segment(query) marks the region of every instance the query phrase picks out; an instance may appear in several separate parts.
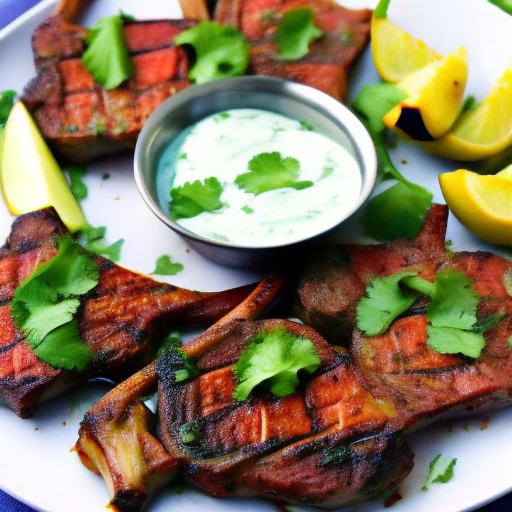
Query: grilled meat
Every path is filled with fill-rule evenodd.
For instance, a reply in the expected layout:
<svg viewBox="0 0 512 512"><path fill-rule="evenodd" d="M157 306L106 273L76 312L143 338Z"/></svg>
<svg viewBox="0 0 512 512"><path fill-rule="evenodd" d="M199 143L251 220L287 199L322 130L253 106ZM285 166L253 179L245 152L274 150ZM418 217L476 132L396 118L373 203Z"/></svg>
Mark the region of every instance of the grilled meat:
<svg viewBox="0 0 512 512"><path fill-rule="evenodd" d="M114 90L106 90L95 84L92 77L81 62L81 56L85 48L86 29L68 22L57 16L51 16L40 24L33 33L32 44L37 75L25 88L22 99L32 114L43 135L56 154L68 161L85 162L102 155L134 147L138 135L144 123L154 109L172 94L190 85L186 75L190 64L183 49L172 44L174 37L180 32L192 26L195 22L188 20L167 20L132 22L125 23L124 35L134 66L134 73L130 79Z"/></svg>
<svg viewBox="0 0 512 512"><path fill-rule="evenodd" d="M0 393L17 415L24 418L32 415L37 405L82 381L94 377L105 377L118 382L146 364L154 355L159 342L172 325L209 325L224 315L243 300L255 286L251 285L223 292L202 292L188 290L160 282L123 268L100 256L95 257L101 275L98 284L85 298L80 309L79 328L82 339L94 352L94 358L87 370L80 373L53 368L37 358L24 340L25 336L16 329L11 316L10 305L17 287L35 268L55 255L57 238L69 233L52 208L20 216L14 222L8 240L0 252Z"/></svg>
<svg viewBox="0 0 512 512"><path fill-rule="evenodd" d="M343 272L322 272L318 256L315 262L315 284L328 290L329 284L320 282L320 276L342 275L346 288L341 289L349 298L345 311L352 333L349 348L333 347L312 327L281 319L257 319L259 314L232 316L209 329L203 339L184 349L199 369L199 376L177 383L175 376L184 363L171 352L152 365L148 380L153 387L158 383L158 418L151 417L153 452L162 454L152 463L166 467L168 479L181 473L187 481L214 496L261 496L286 503L303 504L332 509L375 497L396 487L413 467L413 456L407 444L407 434L437 421L468 416L507 406L512 402L512 354L509 343L512 326L512 303L511 290L512 262L487 252L463 252L450 254L445 251L446 208L434 204L418 239L377 246L336 248L335 253L343 265ZM494 317L497 322L485 332L486 345L480 357L473 359L457 354L440 354L427 344L426 298L395 321L384 334L368 338L357 329L351 311L364 293L360 286L348 290L352 283L406 269L414 270L430 281L444 267L454 268L468 275L481 298L477 313L479 319ZM262 389L256 389L247 400L238 401L232 396L237 382L233 366L254 335L280 328L310 339L317 349L322 365L311 375L302 375L300 387L292 394L281 399ZM120 431L108 424L113 404L98 403L83 422L77 446L83 462L92 469L119 465L119 453L110 449ZM112 390L113 403L126 405L131 385ZM142 503L132 506L116 501L118 511L138 511ZM134 435L126 417L121 425L129 431L122 436ZM138 421L138 439L146 426Z"/></svg>
<svg viewBox="0 0 512 512"><path fill-rule="evenodd" d="M335 508L375 497L391 490L408 474L413 464L413 455L399 432L385 430L389 419L367 388L349 354L342 350L335 350L311 328L291 321L270 319L235 324L226 338L196 363L201 373L196 379L183 383L175 383L172 362L163 358L159 363L159 417L160 437L169 454L182 461L184 479L215 497L244 496L261 496L288 503L315 505L324 508ZM319 354L322 366L294 394L280 398L262 390L243 402L232 398L236 383L233 367L247 343L257 334L271 332L276 329L285 329L294 335L312 340Z"/></svg>
<svg viewBox="0 0 512 512"><path fill-rule="evenodd" d="M153 491L172 480L176 475L181 465L181 459L169 454L160 443L156 433L157 419L139 399L157 391L157 363L153 362L114 388L90 408L81 423L78 440L75 449L82 462L88 469L101 475L107 484L111 498L110 509L122 512L135 512L139 511ZM283 279L276 275L268 275L244 301L200 336L182 348L189 357L199 357L214 347L230 333L232 326L256 318L262 314L273 304L285 284Z"/></svg>
<svg viewBox="0 0 512 512"><path fill-rule="evenodd" d="M215 5L214 16L217 21L236 27L244 33L251 45L250 72L254 74L280 77L306 84L323 91L341 101L346 101L348 76L355 61L368 43L372 11L368 9L348 9L333 0L262 0L243 1L231 0L218 0ZM323 31L323 36L310 44L309 52L304 58L292 61L278 58L278 45L274 40L274 35L284 14L289 10L305 7L313 10L316 26Z"/></svg>
<svg viewBox="0 0 512 512"><path fill-rule="evenodd" d="M332 343L348 346L355 326L355 309L359 301L364 294L366 286L373 277L389 275L401 270L415 271L424 278L433 280L437 271L449 258L445 246L446 225L449 211L445 205L434 204L429 211L420 234L413 240L398 239L388 244L352 245L342 245L314 253L296 272L295 291L290 301L290 309L287 313L298 318L314 328Z"/></svg>
<svg viewBox="0 0 512 512"><path fill-rule="evenodd" d="M127 22L124 27L124 36L134 64L134 75L115 89L108 91L97 85L80 60L85 47L86 29L55 14L42 22L33 33L32 40L34 59L37 75L25 88L22 98L51 148L61 158L68 161L83 163L102 155L133 148L142 126L153 110L169 96L191 85L187 77L191 59L183 48L174 46L172 41L178 33L193 26L198 21L189 19ZM273 8L274 23L268 24L260 14L260 2L239 2L230 0L218 2L215 20L224 23L230 23L244 31L252 44L250 73L282 77L312 85L341 100L345 99L347 74L355 59L368 42L371 10L358 11L342 8L335 1L309 2L283 2ZM271 42L271 37L283 12L289 8L307 6L314 9L317 23L326 34L311 46L311 52L306 58L292 62L283 62L276 57L276 45Z"/></svg>

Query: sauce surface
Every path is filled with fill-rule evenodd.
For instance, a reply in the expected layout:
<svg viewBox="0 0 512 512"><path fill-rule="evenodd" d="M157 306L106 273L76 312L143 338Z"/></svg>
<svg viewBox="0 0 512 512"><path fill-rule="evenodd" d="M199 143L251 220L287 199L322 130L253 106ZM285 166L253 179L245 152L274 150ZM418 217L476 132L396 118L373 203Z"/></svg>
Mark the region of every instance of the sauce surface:
<svg viewBox="0 0 512 512"><path fill-rule="evenodd" d="M209 116L186 130L166 148L158 164L157 183L160 206L168 213L171 188L181 187L186 183L216 177L222 185L221 199L223 207L213 212L204 212L190 218L179 218L176 222L190 231L212 240L249 247L269 247L287 244L316 235L333 227L357 202L362 182L360 167L348 140L343 145L313 130L304 123L273 112L256 109L233 109ZM249 172L249 162L260 154L278 152L281 158L292 158L298 161L300 168L298 181L312 182L311 186L298 190L290 186L257 194L249 193L234 182L238 176Z"/></svg>

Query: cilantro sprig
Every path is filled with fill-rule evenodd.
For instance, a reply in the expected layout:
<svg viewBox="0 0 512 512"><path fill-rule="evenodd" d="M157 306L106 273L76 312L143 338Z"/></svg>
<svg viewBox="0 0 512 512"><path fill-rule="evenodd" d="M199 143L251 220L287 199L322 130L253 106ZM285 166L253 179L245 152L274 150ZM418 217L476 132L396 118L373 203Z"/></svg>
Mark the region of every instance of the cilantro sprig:
<svg viewBox="0 0 512 512"><path fill-rule="evenodd" d="M169 203L169 214L175 220L182 218L190 218L205 212L213 212L222 208L223 204L220 198L223 191L223 187L219 180L215 177L205 178L205 181L196 180L192 182L187 182L181 186L171 188L170 194L172 199Z"/></svg>
<svg viewBox="0 0 512 512"><path fill-rule="evenodd" d="M443 454L439 454L433 458L429 464L429 471L422 488L422 490L427 490L432 483L447 483L454 477L454 468L458 459Z"/></svg>
<svg viewBox="0 0 512 512"><path fill-rule="evenodd" d="M174 45L189 45L193 48L195 55L195 61L188 73L188 78L198 84L205 83L213 80L244 75L249 63L249 45L243 34L235 28L212 21L202 21L193 27L180 33L174 40Z"/></svg>
<svg viewBox="0 0 512 512"><path fill-rule="evenodd" d="M16 327L26 335L26 341L39 359L56 368L84 370L93 357L92 351L80 338L76 314L80 305L80 297L95 287L98 281L99 272L94 262L80 245L65 237L60 240L57 255L41 265L20 284L11 303L11 310Z"/></svg>
<svg viewBox="0 0 512 512"><path fill-rule="evenodd" d="M313 11L309 8L295 8L285 13L282 18L275 35L275 39L278 45L278 57L282 60L298 60L305 56L309 53L309 46L311 42L323 36L323 31L315 25L315 20Z"/></svg>
<svg viewBox="0 0 512 512"><path fill-rule="evenodd" d="M108 90L116 88L124 81L132 76L134 69L124 37L122 29L125 21L128 17L122 14L102 18L92 27L88 31L86 38L86 42L88 46L82 56L82 62L93 77L96 82Z"/></svg>
<svg viewBox="0 0 512 512"><path fill-rule="evenodd" d="M480 297L472 287L472 281L464 274L454 269L447 268L439 271L433 283L414 274L404 272L376 278L368 285L366 294L360 301L356 309L357 326L361 331L370 336L378 335L386 331L392 321L407 310L420 294L429 296L431 300L427 309L427 318L429 322L427 326L428 345L437 352L453 354L458 353L474 358L479 357L485 345L484 331L492 326L500 317L494 317L486 322L478 321L476 314Z"/></svg>
<svg viewBox="0 0 512 512"><path fill-rule="evenodd" d="M256 335L242 353L235 367L235 373L238 384L235 389L234 398L238 400L245 400L256 386L263 385L277 396L282 397L293 393L299 383L298 372L303 371L312 373L320 366L320 359L314 344L307 338L295 335L283 327L279 327L270 331L263 332Z"/></svg>
<svg viewBox="0 0 512 512"><path fill-rule="evenodd" d="M297 181L300 173L300 163L297 159L290 157L284 157L278 152L259 153L251 159L248 164L249 172L237 176L234 183L249 193L257 195L270 191L289 187L300 190L313 186L313 181Z"/></svg>
<svg viewBox="0 0 512 512"><path fill-rule="evenodd" d="M174 262L169 255L165 254L158 258L155 265L155 269L150 273L153 275L175 275L184 269L184 265L178 262Z"/></svg>
<svg viewBox="0 0 512 512"><path fill-rule="evenodd" d="M379 164L379 179L383 181L394 180L394 184L379 194L371 198L364 206L361 221L365 234L381 241L388 241L400 237L412 239L418 234L423 224L427 212L432 202L433 194L423 187L406 179L398 170L393 163L388 152L391 134L382 121L383 116L388 112L407 95L396 86L396 84L383 83L368 84L361 89L352 105L355 111L367 128L375 145Z"/></svg>

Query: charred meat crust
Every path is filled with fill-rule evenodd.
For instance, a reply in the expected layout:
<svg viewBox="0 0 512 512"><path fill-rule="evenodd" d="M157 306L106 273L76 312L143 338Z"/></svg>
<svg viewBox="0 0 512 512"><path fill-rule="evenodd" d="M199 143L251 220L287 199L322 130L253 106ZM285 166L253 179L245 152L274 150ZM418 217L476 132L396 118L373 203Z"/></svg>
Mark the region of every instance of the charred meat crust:
<svg viewBox="0 0 512 512"><path fill-rule="evenodd" d="M323 91L341 101L346 101L348 76L357 58L368 43L372 11L368 9L348 9L331 0L266 0L260 1L218 0L213 15L218 22L231 25L242 31L248 39L251 45L250 72L259 75L276 76L306 84ZM278 58L278 47L272 38L284 14L289 10L303 7L307 7L313 10L316 26L323 31L323 37L311 43L308 55L296 61L284 61Z"/></svg>
<svg viewBox="0 0 512 512"><path fill-rule="evenodd" d="M289 314L300 319L317 330L332 343L348 346L355 326L355 308L365 292L366 286L373 277L389 275L399 271L414 271L424 278L433 280L438 269L450 259L445 247L445 241L448 210L445 205L434 204L429 211L420 234L413 240L399 239L387 244L353 245L344 245L318 251L305 260L306 261L293 271L296 279Z"/></svg>
<svg viewBox="0 0 512 512"><path fill-rule="evenodd" d="M482 319L497 314L498 321L485 333L486 347L478 359L435 352L427 343L427 320L421 303L395 321L383 335L367 337L357 330L353 321L350 349L333 346L312 327L287 320L261 319L257 300L243 310L238 308L184 349L199 369L199 376L177 383L174 375L181 361L169 353L152 367L146 382L158 387L159 403L155 435L163 451L160 462L175 461L171 471L180 473L189 482L213 496L262 496L282 503L303 504L332 509L377 497L394 490L412 469L414 457L407 444L407 434L435 421L464 417L510 405L512 394L512 357L509 341L512 330L512 303L510 281L512 262L485 252L447 253L444 249L447 208L434 205L418 239L370 247L379 257L374 261L364 249L348 246L347 255L338 247L335 254L344 256L345 274L352 272L363 282L370 277L412 268L428 279L433 279L438 269L448 265L466 273L481 296L477 316ZM301 384L293 394L279 398L262 389L256 389L247 400L238 401L232 396L237 382L233 366L255 333L267 332L278 326L310 339L320 354L321 366L311 375L301 375ZM108 451L105 447L116 445L117 428L109 428L108 422L120 416L134 396L130 379L111 392L120 414L111 414L112 405L99 403L94 406L95 427L106 433L104 437L96 435L94 446L104 447L98 468ZM91 431L87 415L76 447L84 447ZM315 256L315 271L321 270L319 256ZM90 449L88 455L94 457L94 450Z"/></svg>
<svg viewBox="0 0 512 512"><path fill-rule="evenodd" d="M17 287L36 267L56 254L58 237L69 233L52 208L20 216L15 220L6 244L0 251L0 393L15 413L22 417L31 416L38 404L89 378L104 377L116 381L123 379L146 364L154 355L159 342L172 325L210 325L234 308L255 288L253 284L222 292L204 292L188 290L164 283L125 269L102 257L94 256L100 272L98 285L84 298L79 311L79 327L82 340L94 351L94 358L89 367L82 373L55 369L38 359L25 341L25 337L15 328L10 312L10 303Z"/></svg>
<svg viewBox="0 0 512 512"><path fill-rule="evenodd" d="M75 449L83 464L93 472L101 474L107 485L111 498L111 507L120 512L136 512L154 490L172 480L176 475L182 460L168 453L155 435L156 418L140 400L157 391L157 362L153 361L110 391L90 408L80 425L79 436ZM214 347L219 339L224 339L233 324L249 321L263 314L271 307L285 284L285 280L277 274L270 274L264 278L246 298L219 321L184 347L184 351L192 357L202 357Z"/></svg>
<svg viewBox="0 0 512 512"><path fill-rule="evenodd" d="M210 352L196 361L202 375L186 384L176 384L169 369L173 366L164 359L159 362L159 435L168 453L182 461L184 478L215 497L242 496L262 496L290 503L315 505L325 508L334 508L375 497L395 487L408 473L412 467L413 455L398 433L385 430L387 418L365 387L349 353L335 350L310 327L284 320L262 320L254 322L234 324L225 338ZM247 400L240 402L233 400L234 378L231 366L238 358L242 350L255 334L270 331L279 326L311 340L317 349L321 360L321 368L292 395L280 399L266 392L257 392ZM194 431L195 441L183 443L183 430Z"/></svg>
<svg viewBox="0 0 512 512"><path fill-rule="evenodd" d="M133 148L142 126L153 110L169 96L191 85L187 77L191 59L183 47L174 46L172 42L176 35L198 23L196 19L135 21L124 24L124 34L135 69L133 76L115 89L108 91L97 85L81 61L87 29L54 15L42 22L33 32L32 45L37 76L25 87L22 98L51 148L60 159L71 162L84 163L104 155ZM285 78L315 87L342 101L346 99L347 77L353 64L368 42L371 10L347 10L332 0L312 2L308 0L269 2L262 7L260 2L222 1L203 7L204 15L210 10L215 9L214 19L221 23L231 24L245 33L251 45L249 73ZM283 13L290 8L308 6L314 10L316 22L326 35L321 40L313 43L307 58L285 63L276 56L277 48L271 37Z"/></svg>
<svg viewBox="0 0 512 512"><path fill-rule="evenodd" d="M67 22L57 16L52 16L41 23L33 33L32 44L37 75L25 88L22 99L32 114L43 135L57 155L65 160L82 163L106 154L133 148L142 126L153 110L169 96L191 85L186 76L189 68L188 58L183 49L172 44L174 37L180 32L194 25L194 20L164 20L131 22L124 25L124 33L134 67L134 75L118 88L108 91L95 84L92 77L81 62L81 56L85 48L86 29Z"/></svg>

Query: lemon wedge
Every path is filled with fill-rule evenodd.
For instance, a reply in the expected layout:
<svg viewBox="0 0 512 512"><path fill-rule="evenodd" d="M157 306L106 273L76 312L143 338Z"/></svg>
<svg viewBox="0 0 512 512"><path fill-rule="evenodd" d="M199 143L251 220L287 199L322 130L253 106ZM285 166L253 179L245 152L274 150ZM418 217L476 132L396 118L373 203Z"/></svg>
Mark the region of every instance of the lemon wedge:
<svg viewBox="0 0 512 512"><path fill-rule="evenodd" d="M447 205L456 218L469 230L483 240L491 243L503 245L512 245L512 166L494 175L482 175L465 169L439 174L439 180L440 186Z"/></svg>
<svg viewBox="0 0 512 512"><path fill-rule="evenodd" d="M68 184L67 180L43 138L30 114L22 102L18 101L14 104L5 126L3 136L3 150L0 165L0 184L7 207L14 216L50 206L54 207L62 220L72 233L88 225L84 215Z"/></svg>
<svg viewBox="0 0 512 512"><path fill-rule="evenodd" d="M468 74L467 50L462 46L455 51L440 59L435 61L412 73L396 83L397 87L408 94L407 98L398 104L383 117L383 122L387 127L416 140L431 140L443 136L451 129L460 112L463 97Z"/></svg>
<svg viewBox="0 0 512 512"><path fill-rule="evenodd" d="M442 57L429 47L421 40L414 37L386 17L378 17L374 14L371 21L371 49L373 61L376 69L381 78L388 82L394 83L400 81L408 75L441 58Z"/></svg>
<svg viewBox="0 0 512 512"><path fill-rule="evenodd" d="M498 154L503 151L512 144L512 62L497 81L488 95L475 109L462 113L455 123L452 129L443 137L435 141L422 143L423 148L435 154L455 160L466 161L473 161L482 160Z"/></svg>

